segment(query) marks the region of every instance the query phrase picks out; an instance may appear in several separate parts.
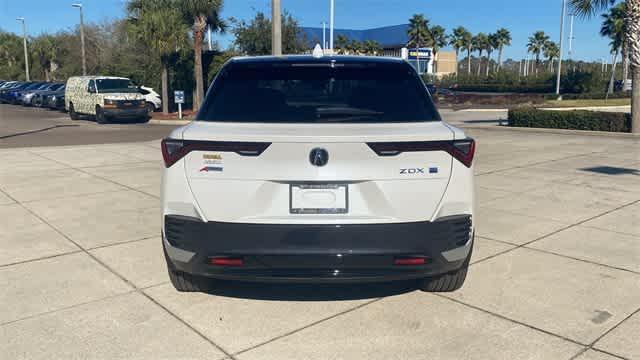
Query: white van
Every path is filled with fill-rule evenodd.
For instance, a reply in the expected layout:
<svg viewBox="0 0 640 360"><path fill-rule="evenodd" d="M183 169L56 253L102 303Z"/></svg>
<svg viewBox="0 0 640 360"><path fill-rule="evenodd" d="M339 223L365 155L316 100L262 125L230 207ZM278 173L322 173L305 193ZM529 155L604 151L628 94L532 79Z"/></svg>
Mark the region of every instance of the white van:
<svg viewBox="0 0 640 360"><path fill-rule="evenodd" d="M80 115L93 115L98 123L105 123L112 119L135 119L148 120L148 113L144 97L128 78L100 76L80 76L68 78L65 93L65 106L72 120L77 120Z"/></svg>

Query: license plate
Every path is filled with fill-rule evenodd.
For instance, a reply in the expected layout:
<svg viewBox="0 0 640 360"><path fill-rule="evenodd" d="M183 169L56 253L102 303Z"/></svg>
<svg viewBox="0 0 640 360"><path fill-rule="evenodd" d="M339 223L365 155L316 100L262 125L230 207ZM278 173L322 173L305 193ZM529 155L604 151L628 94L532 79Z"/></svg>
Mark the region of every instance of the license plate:
<svg viewBox="0 0 640 360"><path fill-rule="evenodd" d="M348 186L345 184L290 184L290 214L344 214L348 212Z"/></svg>

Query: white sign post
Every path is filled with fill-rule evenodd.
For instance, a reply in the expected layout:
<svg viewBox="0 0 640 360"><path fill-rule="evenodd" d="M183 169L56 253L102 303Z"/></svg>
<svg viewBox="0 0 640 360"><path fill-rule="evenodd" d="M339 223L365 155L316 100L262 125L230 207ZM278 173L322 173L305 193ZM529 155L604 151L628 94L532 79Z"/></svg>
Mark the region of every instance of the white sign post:
<svg viewBox="0 0 640 360"><path fill-rule="evenodd" d="M184 102L184 91L180 90L176 90L175 92L174 90L174 102L179 105L178 106L179 115L179 119L182 119L182 105Z"/></svg>

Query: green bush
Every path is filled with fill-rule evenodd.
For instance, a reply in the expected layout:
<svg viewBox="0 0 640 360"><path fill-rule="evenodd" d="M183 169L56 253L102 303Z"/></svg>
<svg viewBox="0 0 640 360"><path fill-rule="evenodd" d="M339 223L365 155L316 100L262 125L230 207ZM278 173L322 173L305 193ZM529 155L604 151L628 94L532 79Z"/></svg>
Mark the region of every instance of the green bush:
<svg viewBox="0 0 640 360"><path fill-rule="evenodd" d="M631 119L630 114L623 113L587 111L583 110L563 111L540 110L528 107L509 109L508 118L508 126L517 127L549 128L562 129L585 130L598 131L621 132L630 132L631 124Z"/></svg>
<svg viewBox="0 0 640 360"><path fill-rule="evenodd" d="M501 92L524 93L548 93L554 90L550 84L461 84L454 90L458 91L479 92Z"/></svg>

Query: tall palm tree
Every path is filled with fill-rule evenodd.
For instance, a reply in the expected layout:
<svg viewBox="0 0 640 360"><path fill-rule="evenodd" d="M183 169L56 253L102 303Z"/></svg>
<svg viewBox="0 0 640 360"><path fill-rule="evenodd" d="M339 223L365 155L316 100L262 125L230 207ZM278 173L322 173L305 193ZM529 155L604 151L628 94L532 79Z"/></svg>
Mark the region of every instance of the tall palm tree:
<svg viewBox="0 0 640 360"><path fill-rule="evenodd" d="M377 41L371 40L366 40L362 43L362 47L365 54L370 55L377 55L382 51L382 47L381 46Z"/></svg>
<svg viewBox="0 0 640 360"><path fill-rule="evenodd" d="M433 51L433 57L435 60L440 49L448 45L448 37L445 30L442 26L436 25L428 29L429 36L428 45L432 47ZM434 72L437 72L437 61L436 64L436 69L434 69Z"/></svg>
<svg viewBox="0 0 640 360"><path fill-rule="evenodd" d="M626 0L626 9L625 13L626 25L626 37L629 48L629 59L631 68L633 75L632 103L631 110L632 121L631 122L632 132L636 133L640 133L640 0ZM570 0L570 4L574 13L583 18L592 17L598 12L606 9L613 5L613 1L609 0Z"/></svg>
<svg viewBox="0 0 640 360"><path fill-rule="evenodd" d="M58 49L57 38L48 34L43 34L34 40L31 45L32 51L35 53L35 57L39 63L43 71L45 80L48 82L52 80L52 72L56 58Z"/></svg>
<svg viewBox="0 0 640 360"><path fill-rule="evenodd" d="M621 3L610 9L609 12L602 15L603 22L600 31L601 36L610 38L610 52L614 55L611 75L608 87L607 94L613 93L614 89L615 75L617 60L619 54L625 46L626 40L626 25L625 21L626 3Z"/></svg>
<svg viewBox="0 0 640 360"><path fill-rule="evenodd" d="M488 35L487 42L485 45L486 47L485 49L487 53L486 74L486 76L488 76L490 71L491 59L491 55L494 50L498 48L498 40L497 35L494 33Z"/></svg>
<svg viewBox="0 0 640 360"><path fill-rule="evenodd" d="M350 40L345 35L341 34L342 35L338 35L335 41L335 47L337 50L338 54L345 54L346 50L349 46L350 44Z"/></svg>
<svg viewBox="0 0 640 360"><path fill-rule="evenodd" d="M472 34L465 28L460 26L453 30L450 40L449 44L453 47L456 53L456 61L458 60L459 54L460 49L466 49L468 57L468 72L470 73L471 69L470 68L470 54ZM456 74L458 69L456 65Z"/></svg>
<svg viewBox="0 0 640 360"><path fill-rule="evenodd" d="M553 63L554 59L558 58L560 53L559 46L553 41L547 41L544 46L543 49L543 54L546 59L547 59L549 67L549 72L553 72Z"/></svg>
<svg viewBox="0 0 640 360"><path fill-rule="evenodd" d="M545 44L549 41L549 37L542 31L536 31L528 40L527 48L529 52L535 55L536 62L535 71L536 75L537 75L540 62L540 56L543 51Z"/></svg>
<svg viewBox="0 0 640 360"><path fill-rule="evenodd" d="M477 76L480 76L481 71L482 59L482 55L483 51L487 48L488 38L488 36L484 33L480 32L472 38L473 49L479 53L477 72Z"/></svg>
<svg viewBox="0 0 640 360"><path fill-rule="evenodd" d="M502 60L503 50L505 46L510 46L512 39L510 31L504 28L499 28L496 33L498 49L498 69L499 71L502 65Z"/></svg>
<svg viewBox="0 0 640 360"><path fill-rule="evenodd" d="M420 68L419 49L424 46L426 42L429 38L429 21L425 18L423 14L414 14L409 21L408 31L407 29L409 40L408 45L416 47L418 49L417 54L417 65L418 72L420 72Z"/></svg>
<svg viewBox="0 0 640 360"><path fill-rule="evenodd" d="M194 109L198 109L204 96L204 85L202 59L202 46L204 38L204 34L207 26L214 32L225 33L227 25L220 16L223 4L223 0L178 0L179 8L182 9L184 19L192 28L192 32L194 51L194 74L196 85L195 93L193 99L193 105Z"/></svg>
<svg viewBox="0 0 640 360"><path fill-rule="evenodd" d="M127 10L129 14L129 32L136 37L149 46L152 51L160 58L161 66L161 86L162 108L163 113L168 113L169 98L168 85L168 68L170 55L174 53L178 47L187 42L186 36L188 28L182 21L181 14L177 6L177 0L132 0L127 5Z"/></svg>

